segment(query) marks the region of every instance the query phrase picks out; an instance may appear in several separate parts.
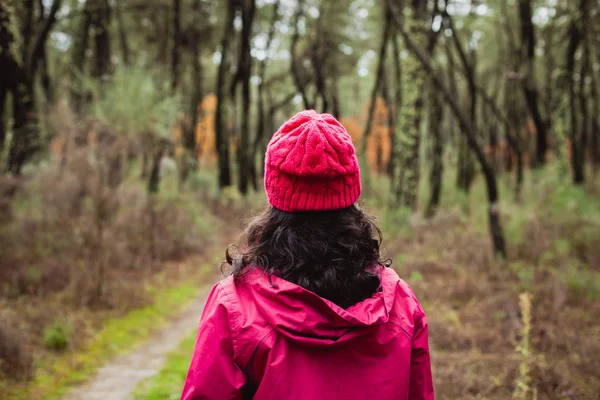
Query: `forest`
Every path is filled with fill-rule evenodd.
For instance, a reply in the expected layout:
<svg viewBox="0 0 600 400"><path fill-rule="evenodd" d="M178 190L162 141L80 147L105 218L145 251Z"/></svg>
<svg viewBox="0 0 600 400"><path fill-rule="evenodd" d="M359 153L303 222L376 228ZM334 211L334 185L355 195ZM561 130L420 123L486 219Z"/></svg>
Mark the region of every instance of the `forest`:
<svg viewBox="0 0 600 400"><path fill-rule="evenodd" d="M600 127L600 1L591 0L0 0L0 399L150 399L179 397L207 287L221 278L218 267L227 245L236 241L246 218L266 205L263 184L265 146L282 123L302 109L334 114L352 136L362 170L362 205L375 216L384 234L383 250L400 276L412 286L428 314L436 396L441 399L593 399L600 393Z"/></svg>

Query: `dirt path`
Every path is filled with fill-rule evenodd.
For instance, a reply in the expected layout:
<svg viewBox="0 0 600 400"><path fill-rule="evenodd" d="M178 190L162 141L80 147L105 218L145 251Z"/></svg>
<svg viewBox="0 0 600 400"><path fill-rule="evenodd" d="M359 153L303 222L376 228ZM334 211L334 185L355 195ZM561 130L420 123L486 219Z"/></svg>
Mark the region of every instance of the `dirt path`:
<svg viewBox="0 0 600 400"><path fill-rule="evenodd" d="M209 291L207 287L201 296L183 310L180 314L176 315L171 323L153 336L147 341L135 348L130 352L118 357L99 369L94 377L65 396L63 400L130 400L135 388L141 381L158 373L163 365L167 354L176 348L185 337L197 327L204 304Z"/></svg>

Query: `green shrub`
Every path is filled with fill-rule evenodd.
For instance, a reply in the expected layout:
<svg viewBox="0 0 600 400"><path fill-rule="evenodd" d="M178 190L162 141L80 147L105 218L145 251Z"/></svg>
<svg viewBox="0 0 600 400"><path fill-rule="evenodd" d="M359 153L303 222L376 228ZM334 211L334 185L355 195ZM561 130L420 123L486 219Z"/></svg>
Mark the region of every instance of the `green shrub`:
<svg viewBox="0 0 600 400"><path fill-rule="evenodd" d="M516 261L509 264L509 269L514 272L517 276L519 281L519 285L521 289L527 290L531 290L534 282L535 273L535 269L530 265L524 262L520 261Z"/></svg>
<svg viewBox="0 0 600 400"><path fill-rule="evenodd" d="M569 294L574 297L581 298L593 302L600 298L600 273L588 269L576 262L568 264L568 265L563 272L559 274L559 279L566 284Z"/></svg>
<svg viewBox="0 0 600 400"><path fill-rule="evenodd" d="M69 344L70 329L64 322L60 321L56 321L44 329L44 345L48 348L54 350L60 351L66 349Z"/></svg>

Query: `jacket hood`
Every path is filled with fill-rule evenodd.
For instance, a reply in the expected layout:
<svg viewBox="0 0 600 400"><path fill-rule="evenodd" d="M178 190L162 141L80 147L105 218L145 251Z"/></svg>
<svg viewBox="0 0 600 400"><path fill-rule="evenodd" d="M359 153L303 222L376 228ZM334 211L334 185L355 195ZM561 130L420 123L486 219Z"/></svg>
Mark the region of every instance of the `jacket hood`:
<svg viewBox="0 0 600 400"><path fill-rule="evenodd" d="M295 284L274 276L269 280L269 275L256 268L246 276L245 283L251 288L250 292L253 300L259 311L274 330L290 341L309 347L335 346L347 343L357 338L371 333L379 326L388 322L397 291L399 279L398 275L390 268L376 266L381 282L381 290L369 298L345 309Z"/></svg>

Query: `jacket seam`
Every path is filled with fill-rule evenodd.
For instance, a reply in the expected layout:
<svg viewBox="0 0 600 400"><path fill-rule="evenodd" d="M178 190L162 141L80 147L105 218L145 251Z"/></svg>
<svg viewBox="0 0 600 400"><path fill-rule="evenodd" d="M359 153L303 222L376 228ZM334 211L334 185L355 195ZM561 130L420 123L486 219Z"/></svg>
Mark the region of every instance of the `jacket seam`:
<svg viewBox="0 0 600 400"><path fill-rule="evenodd" d="M218 282L218 286L225 296L226 300L230 305L231 314L231 318L230 328L234 353L232 358L235 360L239 358L239 348L238 344L239 340L238 336L239 320L238 322L239 313L236 306L234 304L235 302L230 295L223 285L222 282Z"/></svg>

